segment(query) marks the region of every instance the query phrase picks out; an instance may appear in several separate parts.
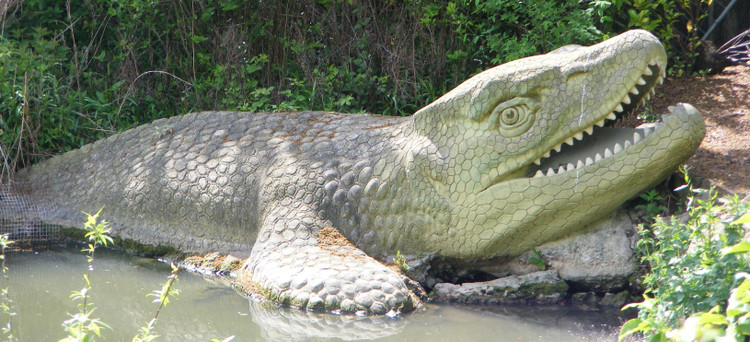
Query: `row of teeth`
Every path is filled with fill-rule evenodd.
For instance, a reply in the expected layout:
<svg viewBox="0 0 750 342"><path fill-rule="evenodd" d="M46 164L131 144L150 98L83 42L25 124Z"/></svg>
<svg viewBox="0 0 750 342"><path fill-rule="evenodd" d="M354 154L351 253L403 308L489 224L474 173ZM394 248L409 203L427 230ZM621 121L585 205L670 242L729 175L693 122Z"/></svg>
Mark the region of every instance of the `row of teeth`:
<svg viewBox="0 0 750 342"><path fill-rule="evenodd" d="M622 144L618 142L612 147L606 147L604 151L600 153L599 152L595 153L594 157L588 157L584 160L578 160L576 164L570 163L566 165L561 165L556 169L552 168L548 168L546 172L539 170L535 173L534 177L550 176L561 172L572 171L590 165L620 152L637 143L654 132L661 125L659 124L652 125L637 129L633 134L632 140L627 140Z"/></svg>
<svg viewBox="0 0 750 342"><path fill-rule="evenodd" d="M539 165L541 164L541 159L550 157L550 154L552 150L559 152L564 143L573 146L574 140L583 140L583 133L591 135L595 126L602 127L605 125L606 120L616 120L618 115L614 112L621 113L624 111L623 104L627 105L631 104L630 94L637 97L640 93L636 86L647 84L643 77L644 76L652 76L653 72L649 66L656 65L653 61L644 71L635 84L621 100L619 104L604 118L582 131L575 134L545 153L542 157L534 161L534 164ZM641 99L640 103L646 103L655 93L655 86ZM656 81L657 85L661 85L663 83L664 75L659 75Z"/></svg>

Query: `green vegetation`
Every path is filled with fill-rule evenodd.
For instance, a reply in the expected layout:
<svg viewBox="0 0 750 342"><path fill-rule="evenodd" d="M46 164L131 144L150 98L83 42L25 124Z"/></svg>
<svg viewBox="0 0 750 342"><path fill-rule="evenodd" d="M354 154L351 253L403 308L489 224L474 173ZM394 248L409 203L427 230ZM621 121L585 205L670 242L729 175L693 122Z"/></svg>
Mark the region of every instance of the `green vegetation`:
<svg viewBox="0 0 750 342"><path fill-rule="evenodd" d="M535 249L534 251L533 249L534 256L531 256L527 261L535 265L541 270L543 271L547 269L547 262L541 252Z"/></svg>
<svg viewBox="0 0 750 342"><path fill-rule="evenodd" d="M406 261L405 257L400 253L402 252L398 251L396 257L392 258L393 261L395 265L405 273L409 271L410 267Z"/></svg>
<svg viewBox="0 0 750 342"><path fill-rule="evenodd" d="M640 204L635 206L635 209L644 211L648 215L647 219L652 220L658 215L666 212L666 207L662 205L664 198L656 189L652 189L640 195L640 198L645 201L645 204Z"/></svg>
<svg viewBox="0 0 750 342"><path fill-rule="evenodd" d="M82 251L87 254L88 267L84 277L84 287L79 291L73 291L70 297L73 301L79 301L77 314L68 314L72 317L61 324L68 335L59 341L64 342L86 342L95 341L97 337L101 337L101 328L110 328L109 326L97 318L92 317L95 308L89 297L92 287L90 280L90 274L94 267L94 260L95 252L98 247L105 247L113 244L113 239L107 234L110 230L107 222L99 219L100 211L93 215L86 213L87 220L84 224L85 238L88 242L86 246ZM174 286L178 279L177 275L179 268L171 263L172 271L167 280L160 289L155 290L147 296L155 296L154 303L160 304L153 317L147 324L141 327L138 333L131 341L136 342L148 342L155 341L158 336L152 331L158 319L160 312L169 302L170 297L176 296L179 292ZM7 323L2 329L6 341L17 341L13 327L13 318L16 316L7 286L2 289L0 300L0 307L7 318ZM5 256L6 248L14 242L8 240L8 234L1 234L0 239L0 263L5 282L8 283L7 268L5 264ZM233 335L221 341L213 339L218 342L232 341Z"/></svg>
<svg viewBox="0 0 750 342"><path fill-rule="evenodd" d="M93 0L60 2L51 0L9 0L0 6L0 175L0 182L12 177L14 171L47 157L155 119L204 110L282 111L319 110L409 115L474 74L500 63L533 54L545 53L566 44L591 44L631 28L643 28L655 33L666 46L672 76L688 74L696 56L697 32L711 0L654 0L531 1L503 0L475 1L347 1L337 0L295 1L219 0L178 1L162 0ZM640 305L640 318L627 324L624 333L647 331L649 336L664 337L688 317L699 326L743 332L747 293L741 272L747 272L748 252L722 253L723 248L733 248L747 231L722 217L747 212L747 202L730 199L718 204L713 200L689 204L689 222L657 220L652 229L643 229L644 238L638 246L652 271L646 278L648 300ZM90 285L86 276L86 287L76 296L83 301L78 317L84 320L68 324L69 332L94 322L86 297ZM644 210L653 214L662 211L656 193L646 194ZM5 287L2 310L12 318L14 314ZM145 340L151 339L150 322L140 336ZM543 269L545 260L537 255L533 262ZM7 337L14 334L10 323L3 330ZM711 291L696 291L704 280ZM169 293L173 278L162 292ZM92 239L91 258L97 242Z"/></svg>
<svg viewBox="0 0 750 342"><path fill-rule="evenodd" d="M599 19L597 26L602 32L619 32L624 29L636 27L647 30L657 35L663 43L669 57L669 74L679 77L692 71L692 67L698 54L697 50L699 43L698 29L708 15L708 8L713 0L595 0L590 2L590 11L596 14L595 17Z"/></svg>
<svg viewBox="0 0 750 342"><path fill-rule="evenodd" d="M625 0L572 2L555 0L524 2L508 0L474 1L343 1L339 0L295 1L219 0L180 1L160 0L92 0L61 3L53 0L9 0L0 10L0 156L7 164L0 173L0 179L11 177L12 172L31 163L140 124L193 111L220 110L269 111L323 110L409 115L474 74L495 65L532 54L544 53L566 44L591 44L630 28L639 27L653 31L666 43L673 67L681 70L689 65L694 52L694 33L708 0L655 1Z"/></svg>
<svg viewBox="0 0 750 342"><path fill-rule="evenodd" d="M0 266L3 276L4 286L0 291L0 308L2 311L3 315L7 316L8 323L2 327L2 332L6 339L6 341L12 342L13 341L18 341L13 328L13 320L16 315L13 305L13 302L10 297L8 284L9 282L8 271L5 255L6 250L13 242L8 239L8 234L2 234L0 237Z"/></svg>
<svg viewBox="0 0 750 342"><path fill-rule="evenodd" d="M634 333L643 333L648 341L711 341L721 338L727 341L746 341L750 336L750 244L747 240L750 236L750 199L740 200L737 196L719 199L714 191L702 191L703 198L689 198L685 215L667 218L657 217L652 226L640 226L641 239L637 246L642 262L650 268L643 280L646 289L643 302L625 306L639 308L639 317L629 321L621 328L621 338Z"/></svg>
<svg viewBox="0 0 750 342"><path fill-rule="evenodd" d="M70 298L75 301L82 301L78 305L78 313L71 314L71 318L63 322L63 326L68 336L60 340L62 342L85 341L94 341L94 336L101 337L101 327L110 327L98 319L91 317L95 309L93 303L88 301L88 295L91 290L90 273L94 268L93 264L95 251L98 246L106 246L112 243L112 239L107 234L109 231L108 225L106 221L98 221L98 216L102 209L94 215L87 214L87 220L84 225L86 232L86 238L89 242L82 252L87 253L88 266L84 277L84 288L79 291L73 291Z"/></svg>
<svg viewBox="0 0 750 342"><path fill-rule="evenodd" d="M133 338L132 342L150 342L155 340L159 336L151 332L163 307L165 307L169 302L169 298L178 295L180 291L173 287L175 282L178 280L177 275L179 268L172 263L171 266L172 272L168 277L167 283L166 281L160 290L155 290L148 296L155 296L154 303L159 303L159 306L153 317L145 326L141 327L138 335Z"/></svg>

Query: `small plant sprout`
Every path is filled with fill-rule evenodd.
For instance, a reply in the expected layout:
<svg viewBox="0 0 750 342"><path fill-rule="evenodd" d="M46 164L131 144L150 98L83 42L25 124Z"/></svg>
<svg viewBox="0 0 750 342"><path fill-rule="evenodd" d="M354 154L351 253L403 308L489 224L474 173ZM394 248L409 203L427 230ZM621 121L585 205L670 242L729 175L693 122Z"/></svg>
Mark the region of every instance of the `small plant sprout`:
<svg viewBox="0 0 750 342"><path fill-rule="evenodd" d="M399 252L401 251L397 251L397 253L396 257L392 259L395 265L397 265L403 272L407 272L410 268L410 267L407 263L404 256Z"/></svg>
<svg viewBox="0 0 750 342"><path fill-rule="evenodd" d="M535 265L541 270L543 271L547 269L546 259L544 257L541 252L537 250L533 250L534 256L532 256L528 258L528 262L529 262Z"/></svg>
<svg viewBox="0 0 750 342"><path fill-rule="evenodd" d="M160 304L154 316L146 325L141 327L138 335L133 338L132 342L150 342L155 340L159 336L151 332L157 322L160 311L169 303L169 298L179 295L179 290L174 288L175 283L178 279L177 275L180 268L173 263L171 265L172 271L166 282L162 286L161 290L155 290L150 294L146 295L149 296L156 297L153 302Z"/></svg>
<svg viewBox="0 0 750 342"><path fill-rule="evenodd" d="M0 265L5 285L0 292L0 309L2 310L3 314L7 316L8 321L2 328L3 335L5 335L7 341L17 341L18 339L14 334L13 323L13 319L16 315L12 301L9 295L9 288L8 286L9 282L8 269L6 265L5 250L14 242L9 239L9 234L2 234L0 237Z"/></svg>
<svg viewBox="0 0 750 342"><path fill-rule="evenodd" d="M110 230L106 221L98 219L99 215L103 209L102 207L95 215L91 215L86 212L87 218L83 228L87 231L85 237L89 242L86 248L81 250L87 254L88 266L87 271L84 275L84 288L79 291L73 291L70 298L75 301L83 301L78 306L78 313L71 315L71 318L63 322L63 326L68 334L68 336L60 340L61 342L86 341L84 342L93 341L95 337L101 337L101 327L111 328L109 326L98 319L91 317L95 309L92 304L88 300L88 296L91 289L90 275L94 268L93 265L95 251L98 246L106 246L113 243L112 238L107 235Z"/></svg>
<svg viewBox="0 0 750 342"><path fill-rule="evenodd" d="M667 209L661 204L664 199L655 189L653 189L640 195L640 198L646 201L646 204L635 205L635 209L644 211L647 213L649 220L653 220L653 218L662 213Z"/></svg>

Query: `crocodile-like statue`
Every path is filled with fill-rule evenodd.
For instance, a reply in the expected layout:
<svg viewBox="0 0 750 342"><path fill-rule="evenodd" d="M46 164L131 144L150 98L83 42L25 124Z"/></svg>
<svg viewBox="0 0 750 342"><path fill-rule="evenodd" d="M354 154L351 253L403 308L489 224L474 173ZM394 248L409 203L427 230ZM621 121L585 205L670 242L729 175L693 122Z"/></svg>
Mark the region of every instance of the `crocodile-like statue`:
<svg viewBox="0 0 750 342"><path fill-rule="evenodd" d="M646 99L664 76L666 54L657 39L646 31L631 31L590 47L568 46L549 53L513 61L482 72L408 118L316 112L264 114L225 112L194 113L156 121L47 160L19 174L30 183L45 222L78 226L83 222L81 211L96 212L102 205L116 235L144 243L169 245L185 252L221 252L245 256L237 281L252 284L272 300L307 308L375 313L410 309L414 305L402 275L378 262L395 254L432 254L451 258L474 259L517 255L543 243L574 233L612 212L617 206L665 178L698 147L705 130L701 115L690 105L676 106L657 128L635 129L601 127Z"/></svg>

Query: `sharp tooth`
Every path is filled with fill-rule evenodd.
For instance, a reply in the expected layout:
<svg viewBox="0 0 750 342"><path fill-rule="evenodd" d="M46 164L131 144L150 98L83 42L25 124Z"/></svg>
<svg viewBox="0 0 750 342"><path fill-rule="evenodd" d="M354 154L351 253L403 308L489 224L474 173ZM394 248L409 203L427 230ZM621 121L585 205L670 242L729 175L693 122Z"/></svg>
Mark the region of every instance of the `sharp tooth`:
<svg viewBox="0 0 750 342"><path fill-rule="evenodd" d="M587 166L592 164L595 162L590 158L592 157L587 157L585 161L585 165Z"/></svg>
<svg viewBox="0 0 750 342"><path fill-rule="evenodd" d="M604 157L607 158L612 156L613 155L612 151L608 148L605 148Z"/></svg>
<svg viewBox="0 0 750 342"><path fill-rule="evenodd" d="M643 78L639 78L636 82L637 85L645 85L646 83L646 82Z"/></svg>
<svg viewBox="0 0 750 342"><path fill-rule="evenodd" d="M639 132L634 132L633 137L633 142L634 144L638 142L642 139L641 134L640 136Z"/></svg>
<svg viewBox="0 0 750 342"><path fill-rule="evenodd" d="M566 167L567 172L568 171L571 171L575 169L575 165L571 163L568 163Z"/></svg>
<svg viewBox="0 0 750 342"><path fill-rule="evenodd" d="M537 171L534 176L534 178L539 177L545 176L544 175L544 174L541 170L537 170Z"/></svg>
<svg viewBox="0 0 750 342"><path fill-rule="evenodd" d="M588 134L589 135L591 135L593 132L593 126L591 126L584 130L584 132Z"/></svg>
<svg viewBox="0 0 750 342"><path fill-rule="evenodd" d="M594 160L594 162L596 162L602 159L602 158L601 154L597 152L595 155Z"/></svg>
<svg viewBox="0 0 750 342"><path fill-rule="evenodd" d="M614 154L621 152L623 148L622 147L619 143L616 143L614 147L613 148L613 153L616 153Z"/></svg>
<svg viewBox="0 0 750 342"><path fill-rule="evenodd" d="M615 107L614 111L619 112L623 112L624 110L621 104L618 104L616 108Z"/></svg>
<svg viewBox="0 0 750 342"><path fill-rule="evenodd" d="M660 76L661 77L658 77L657 81L657 85L659 85L663 84L664 80L664 77Z"/></svg>
<svg viewBox="0 0 750 342"><path fill-rule="evenodd" d="M547 151L543 156L542 158L546 158L550 157L550 152L552 151Z"/></svg>
<svg viewBox="0 0 750 342"><path fill-rule="evenodd" d="M655 92L655 88L653 88L649 91L649 95L653 96L654 95L656 91Z"/></svg>
<svg viewBox="0 0 750 342"><path fill-rule="evenodd" d="M645 76L649 76L653 75L653 73L650 68L647 67L644 71L643 74Z"/></svg>
<svg viewBox="0 0 750 342"><path fill-rule="evenodd" d="M576 167L576 169L579 169L584 167L585 166L583 161L582 160L578 160Z"/></svg>
<svg viewBox="0 0 750 342"><path fill-rule="evenodd" d="M557 172L559 173L563 172L567 171L566 170L564 165L560 165Z"/></svg>
<svg viewBox="0 0 750 342"><path fill-rule="evenodd" d="M639 93L638 89L635 87L633 87L629 92L634 95L638 95Z"/></svg>
<svg viewBox="0 0 750 342"><path fill-rule="evenodd" d="M616 120L617 118L615 114L614 113L610 113L606 118L610 120Z"/></svg>
<svg viewBox="0 0 750 342"><path fill-rule="evenodd" d="M644 133L645 136L649 136L654 131L654 127L650 126L643 129Z"/></svg>
<svg viewBox="0 0 750 342"><path fill-rule="evenodd" d="M549 168L546 174L547 176L551 176L555 174L554 170L551 168Z"/></svg>
<svg viewBox="0 0 750 342"><path fill-rule="evenodd" d="M533 163L537 165L540 165L541 163L541 158L536 160L533 162Z"/></svg>
<svg viewBox="0 0 750 342"><path fill-rule="evenodd" d="M553 149L554 150L557 152L559 152L562 146L562 144L560 144L556 145Z"/></svg>
<svg viewBox="0 0 750 342"><path fill-rule="evenodd" d="M621 102L627 105L631 103L630 97L627 94L622 100Z"/></svg>
<svg viewBox="0 0 750 342"><path fill-rule="evenodd" d="M624 147L626 149L633 144L628 140L625 140Z"/></svg>
<svg viewBox="0 0 750 342"><path fill-rule="evenodd" d="M600 121L595 124L596 126L603 127L605 123L604 124L604 119Z"/></svg>
<svg viewBox="0 0 750 342"><path fill-rule="evenodd" d="M650 100L650 99L652 95L650 93L648 94L647 94L641 102L644 103Z"/></svg>
<svg viewBox="0 0 750 342"><path fill-rule="evenodd" d="M579 132L574 135L574 138L579 141L583 139L583 133L581 132Z"/></svg>
<svg viewBox="0 0 750 342"><path fill-rule="evenodd" d="M565 143L572 146L574 142L573 137L568 137L570 138L566 139Z"/></svg>

